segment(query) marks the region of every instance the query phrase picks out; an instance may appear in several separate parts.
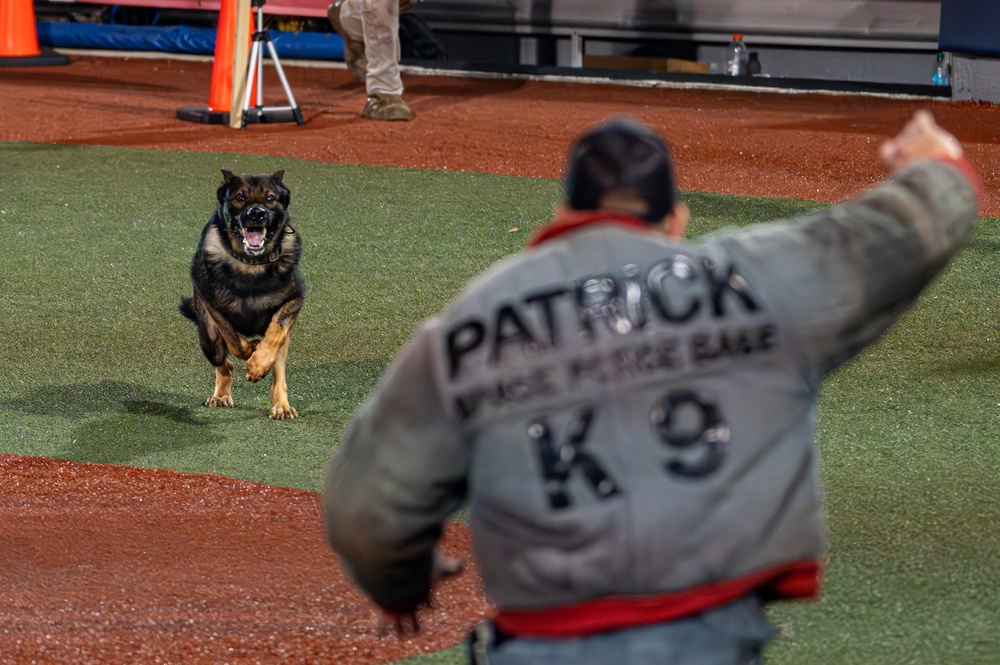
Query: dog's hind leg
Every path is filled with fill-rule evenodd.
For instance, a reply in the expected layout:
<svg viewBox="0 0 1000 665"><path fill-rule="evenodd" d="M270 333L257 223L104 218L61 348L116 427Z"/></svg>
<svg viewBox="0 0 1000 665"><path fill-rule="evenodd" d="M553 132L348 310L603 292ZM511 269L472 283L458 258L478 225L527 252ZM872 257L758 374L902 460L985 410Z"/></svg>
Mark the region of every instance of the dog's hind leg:
<svg viewBox="0 0 1000 665"><path fill-rule="evenodd" d="M216 377L214 394L206 400L205 405L209 407L233 407L233 401L231 392L234 365L232 360L227 356L223 364L215 366Z"/></svg>
<svg viewBox="0 0 1000 665"><path fill-rule="evenodd" d="M272 380L269 392L272 405L268 418L279 420L298 418L297 411L289 404L285 374L285 369L288 352L290 337L286 335L282 346L278 349L273 367Z"/></svg>
<svg viewBox="0 0 1000 665"><path fill-rule="evenodd" d="M234 364L227 354L227 346L222 333L211 314L211 310L207 307L201 299L194 299L195 306L196 320L198 325L199 339L203 353L215 369L215 388L213 394L206 400L205 405L209 407L233 407L233 401L231 392Z"/></svg>

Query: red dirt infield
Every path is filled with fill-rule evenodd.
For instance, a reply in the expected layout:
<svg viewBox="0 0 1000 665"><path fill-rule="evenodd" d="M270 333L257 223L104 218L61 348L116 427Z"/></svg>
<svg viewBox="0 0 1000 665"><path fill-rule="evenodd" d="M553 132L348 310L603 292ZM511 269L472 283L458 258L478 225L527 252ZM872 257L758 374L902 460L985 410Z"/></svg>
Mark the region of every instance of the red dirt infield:
<svg viewBox="0 0 1000 665"><path fill-rule="evenodd" d="M210 61L74 55L66 67L0 68L0 140L264 154L329 162L485 172L559 178L567 145L587 125L615 114L630 113L663 133L672 144L681 190L835 201L854 195L884 177L875 149L920 108L928 108L964 145L984 184L983 215L1000 216L999 108L991 105L867 96L690 89L414 75L404 75L405 97L416 115L411 123L379 123L360 118L365 90L343 69L283 65L306 123L250 125L243 131L176 120L176 108L208 103ZM455 645L487 610L474 565L436 591L435 607L422 615L425 632L414 640L385 635L371 606L348 585L322 538L317 494L213 476L0 455L0 658L3 662L100 664L135 663L383 663ZM458 524L448 531L444 552L470 560L468 532ZM280 86L269 70L264 89L281 98Z"/></svg>

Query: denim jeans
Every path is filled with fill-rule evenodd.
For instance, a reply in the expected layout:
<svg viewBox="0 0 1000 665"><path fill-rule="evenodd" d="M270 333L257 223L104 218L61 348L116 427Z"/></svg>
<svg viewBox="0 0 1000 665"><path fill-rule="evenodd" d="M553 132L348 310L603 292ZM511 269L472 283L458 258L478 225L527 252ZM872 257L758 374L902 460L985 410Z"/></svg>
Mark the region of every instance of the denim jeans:
<svg viewBox="0 0 1000 665"><path fill-rule="evenodd" d="M489 621L479 625L466 642L470 664L478 665L761 665L763 646L777 633L766 617L762 603L754 596L690 617L668 622L572 638L515 638L498 635Z"/></svg>

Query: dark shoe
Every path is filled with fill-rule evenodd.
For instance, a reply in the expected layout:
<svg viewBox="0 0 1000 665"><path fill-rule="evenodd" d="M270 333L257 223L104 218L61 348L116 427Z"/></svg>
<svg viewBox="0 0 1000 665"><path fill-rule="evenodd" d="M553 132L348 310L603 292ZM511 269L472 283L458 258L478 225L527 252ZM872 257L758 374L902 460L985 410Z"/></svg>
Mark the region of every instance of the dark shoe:
<svg viewBox="0 0 1000 665"><path fill-rule="evenodd" d="M358 81L366 82L367 64L364 42L352 39L344 29L340 19L341 8L336 2L329 6L327 15L329 21L343 41L344 47L344 60L348 70Z"/></svg>
<svg viewBox="0 0 1000 665"><path fill-rule="evenodd" d="M375 120L396 121L409 121L412 117L411 111L400 95L382 94L368 95L362 114L363 117Z"/></svg>

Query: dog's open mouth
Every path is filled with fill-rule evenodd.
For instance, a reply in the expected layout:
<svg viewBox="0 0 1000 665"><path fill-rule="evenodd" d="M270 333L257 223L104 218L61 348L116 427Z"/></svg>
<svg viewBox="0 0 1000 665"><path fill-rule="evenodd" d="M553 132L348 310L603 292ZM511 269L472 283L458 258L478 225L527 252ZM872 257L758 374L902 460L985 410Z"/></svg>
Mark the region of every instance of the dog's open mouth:
<svg viewBox="0 0 1000 665"><path fill-rule="evenodd" d="M243 244L245 249L248 254L255 256L259 255L264 252L266 241L266 234L264 229L243 229Z"/></svg>

